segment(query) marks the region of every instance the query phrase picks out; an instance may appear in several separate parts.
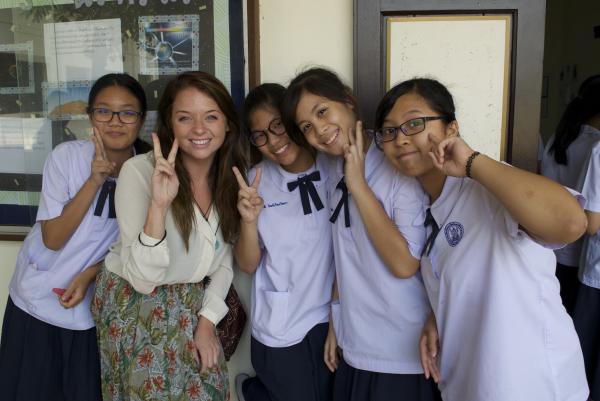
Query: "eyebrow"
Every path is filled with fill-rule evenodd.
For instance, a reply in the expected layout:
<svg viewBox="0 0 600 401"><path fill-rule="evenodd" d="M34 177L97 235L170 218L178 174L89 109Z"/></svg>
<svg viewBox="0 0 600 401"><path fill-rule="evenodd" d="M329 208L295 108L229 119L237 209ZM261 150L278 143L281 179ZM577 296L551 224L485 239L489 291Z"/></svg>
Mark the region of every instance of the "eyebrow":
<svg viewBox="0 0 600 401"><path fill-rule="evenodd" d="M131 104L123 104L116 107L128 107L135 108L138 106ZM111 106L107 103L103 102L98 102L100 103L96 103L96 106L106 106L110 107Z"/></svg>

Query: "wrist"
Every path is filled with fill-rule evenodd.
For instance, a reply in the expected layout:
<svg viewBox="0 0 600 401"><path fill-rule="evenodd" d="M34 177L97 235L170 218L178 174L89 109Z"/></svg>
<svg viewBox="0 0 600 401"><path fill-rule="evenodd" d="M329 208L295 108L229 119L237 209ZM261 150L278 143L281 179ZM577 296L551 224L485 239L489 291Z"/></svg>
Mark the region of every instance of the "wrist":
<svg viewBox="0 0 600 401"><path fill-rule="evenodd" d="M474 167L473 166L477 159L481 157L481 153L477 151L473 151L468 158L465 165L465 176L469 178L473 178L473 171Z"/></svg>
<svg viewBox="0 0 600 401"><path fill-rule="evenodd" d="M88 185L94 189L94 191L96 191L103 185L104 181L103 179L102 182L98 183L93 177L93 174L87 179L86 184Z"/></svg>

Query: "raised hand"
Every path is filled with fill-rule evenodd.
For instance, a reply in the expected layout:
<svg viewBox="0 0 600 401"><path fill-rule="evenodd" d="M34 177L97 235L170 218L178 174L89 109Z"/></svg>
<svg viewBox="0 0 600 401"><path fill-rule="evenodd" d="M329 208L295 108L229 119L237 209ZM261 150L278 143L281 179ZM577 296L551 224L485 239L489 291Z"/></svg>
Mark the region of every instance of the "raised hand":
<svg viewBox="0 0 600 401"><path fill-rule="evenodd" d="M239 185L240 189L238 193L238 200L237 207L243 222L249 224L256 222L264 204L263 200L258 193L258 187L260 183L262 172L260 168L257 168L255 177L251 185L248 185L237 167L233 167L233 172Z"/></svg>
<svg viewBox="0 0 600 401"><path fill-rule="evenodd" d="M95 148L95 154L91 166L91 172L89 180L97 187L102 186L108 176L115 171L116 164L108 160L100 132L98 131L96 127L93 127L93 132L90 138L94 144Z"/></svg>
<svg viewBox="0 0 600 401"><path fill-rule="evenodd" d="M155 167L152 177L152 202L157 206L161 208L168 208L178 192L179 182L175 170L175 161L178 149L178 142L175 138L172 147L166 159L163 156L159 140L156 134L152 132L152 137L154 148Z"/></svg>
<svg viewBox="0 0 600 401"><path fill-rule="evenodd" d="M361 186L366 184L365 175L364 159L365 157L363 150L364 143L362 121L357 121L356 126L356 130L350 130L349 135L349 143L343 147L345 161L344 166L345 181L350 193L359 190Z"/></svg>
<svg viewBox="0 0 600 401"><path fill-rule="evenodd" d="M438 142L431 134L428 138L432 146L432 148L429 154L433 161L434 166L448 176L463 177L466 175L466 164L473 151L461 137L450 137Z"/></svg>

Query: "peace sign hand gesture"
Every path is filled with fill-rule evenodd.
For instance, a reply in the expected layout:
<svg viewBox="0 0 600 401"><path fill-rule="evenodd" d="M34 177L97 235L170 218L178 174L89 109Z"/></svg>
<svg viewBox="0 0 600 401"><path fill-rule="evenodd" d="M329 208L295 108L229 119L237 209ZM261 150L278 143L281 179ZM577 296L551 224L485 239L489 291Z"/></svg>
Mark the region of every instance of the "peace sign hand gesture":
<svg viewBox="0 0 600 401"><path fill-rule="evenodd" d="M94 144L95 148L95 154L91 166L91 173L89 179L94 185L94 186L98 188L103 185L108 176L115 171L116 164L108 160L100 132L98 131L96 127L93 127L93 132L90 138Z"/></svg>
<svg viewBox="0 0 600 401"><path fill-rule="evenodd" d="M473 149L469 147L463 139L459 137L450 137L438 142L431 134L428 138L432 146L432 148L429 154L433 161L434 166L446 175L457 177L464 177L466 174L466 167L467 161L473 152Z"/></svg>
<svg viewBox="0 0 600 401"><path fill-rule="evenodd" d="M238 200L237 207L243 222L249 224L256 222L264 204L263 200L258 193L258 187L260 183L262 172L261 168L257 168L255 178L250 186L247 184L237 167L233 167L233 172L236 178L240 188L238 195Z"/></svg>
<svg viewBox="0 0 600 401"><path fill-rule="evenodd" d="M351 129L348 136L349 138L349 143L343 147L345 161L344 166L345 181L350 193L352 193L360 189L361 185L366 184L365 175L365 156L363 150L364 143L363 136L363 129L361 121L357 121L355 130Z"/></svg>
<svg viewBox="0 0 600 401"><path fill-rule="evenodd" d="M164 209L168 208L178 192L179 182L175 170L175 161L178 149L178 142L175 138L167 159L164 158L162 152L159 140L156 133L152 133L152 137L154 148L155 167L152 177L152 202L157 206Z"/></svg>

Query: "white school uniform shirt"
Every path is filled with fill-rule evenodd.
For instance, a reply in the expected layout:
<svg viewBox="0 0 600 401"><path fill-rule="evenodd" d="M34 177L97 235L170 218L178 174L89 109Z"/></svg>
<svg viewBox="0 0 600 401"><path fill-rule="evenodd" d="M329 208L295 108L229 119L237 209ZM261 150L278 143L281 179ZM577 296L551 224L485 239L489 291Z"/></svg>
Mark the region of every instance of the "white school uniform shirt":
<svg viewBox="0 0 600 401"><path fill-rule="evenodd" d="M89 140L68 141L59 145L50 153L44 165L42 187L36 222L27 236L18 255L16 268L9 287L9 294L15 305L27 313L40 320L58 327L75 330L85 330L95 326L90 311L90 303L95 285L90 285L83 301L73 308L65 309L60 304L52 288L66 288L77 274L103 259L109 247L118 237L118 226L115 218L108 218L109 202L107 198L101 216L95 216L94 213L100 190L77 228L61 249L56 251L46 248L43 242L41 228L41 221L55 218L60 216L65 206L74 198L91 174L91 165L95 152L94 144Z"/></svg>
<svg viewBox="0 0 600 401"><path fill-rule="evenodd" d="M600 141L597 141L592 148L587 168L582 175L581 184L581 189L582 195L586 198L585 209L592 212L600 213ZM581 259L579 277L582 283L593 288L600 289L600 231L592 235L585 235Z"/></svg>
<svg viewBox="0 0 600 401"><path fill-rule="evenodd" d="M342 210L332 228L337 282L339 293L339 303L333 303L332 310L335 332L346 362L355 368L372 372L402 374L417 374L423 372L418 353L418 344L421 331L430 309L423 284L419 272L407 280L394 277L382 260L370 240L358 210L350 194L349 198L350 214L350 227L345 226L344 211ZM365 157L365 173L366 181L387 214L395 223L407 241L412 255L418 259L425 240L425 230L423 224L423 191L415 179L402 176L388 163L381 151L372 143ZM332 213L336 207L343 193L335 187L343 176L343 161L341 157L331 161L329 190L331 197L329 206Z"/></svg>
<svg viewBox="0 0 600 401"><path fill-rule="evenodd" d="M588 125L582 125L579 135L566 150L568 164L564 165L556 163L553 152L552 155L549 150L554 141L554 136L549 140L544 152L542 160L541 172L544 176L556 181L562 185L577 191L581 191L581 183L579 183L581 175L585 173L591 150L595 143L600 142L600 131ZM554 251L558 262L564 265L571 266L579 266L583 240L582 238L574 242Z"/></svg>
<svg viewBox="0 0 600 401"><path fill-rule="evenodd" d="M558 281L555 276L555 256L551 250L543 247L518 228L518 224L494 196L476 181L465 178L447 177L442 193L430 208L440 230L429 255L422 258L421 267L428 295L435 313L440 340L440 364L441 382L439 386L445 401L583 401L587 399L588 391L581 349L572 321L562 305Z"/></svg>
<svg viewBox="0 0 600 401"><path fill-rule="evenodd" d="M119 174L120 183L116 191L116 213L120 231L120 240L111 246L105 261L106 268L129 282L136 291L146 294L151 293L157 286L184 283L196 283L202 281L206 276L210 277L210 282L205 288L200 314L216 325L227 314L228 308L224 301L229 289L233 278L231 245L225 243L222 236L217 209L213 206L206 221L198 207L194 204L196 225L192 228L189 238L189 247L187 251L174 221L171 208L168 209L165 221L166 236L163 240L150 237L144 233L143 229L151 199L151 179L154 169L153 151L132 158L125 162Z"/></svg>
<svg viewBox="0 0 600 401"><path fill-rule="evenodd" d="M289 173L272 161L264 160L251 170L248 175L251 183L254 179L257 167L262 169L262 178L258 191L264 202L264 207L259 216L258 229L262 255L253 279L252 296L252 334L255 339L269 347L286 347L299 343L315 325L328 321L334 274L332 242L326 191L328 180L324 156L319 155L311 168L302 174ZM311 213L304 215L299 188L289 191L288 183L319 170L320 181L312 181L323 207L319 211L310 197Z"/></svg>

